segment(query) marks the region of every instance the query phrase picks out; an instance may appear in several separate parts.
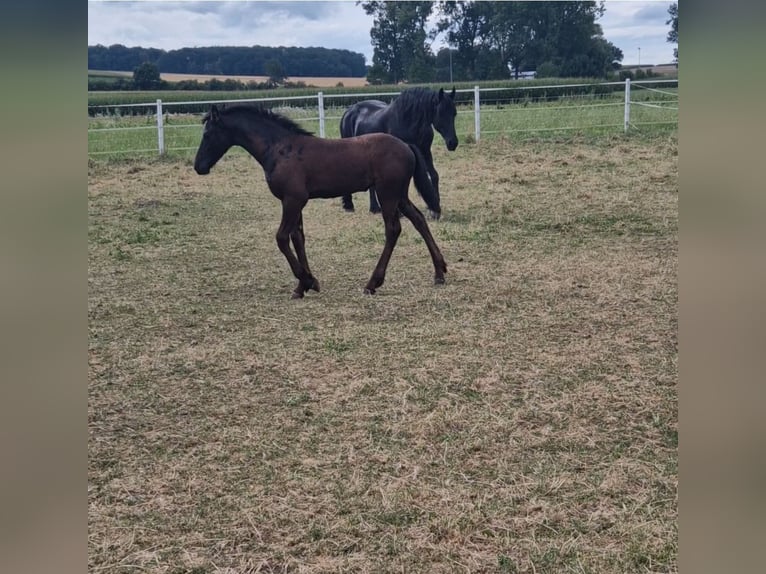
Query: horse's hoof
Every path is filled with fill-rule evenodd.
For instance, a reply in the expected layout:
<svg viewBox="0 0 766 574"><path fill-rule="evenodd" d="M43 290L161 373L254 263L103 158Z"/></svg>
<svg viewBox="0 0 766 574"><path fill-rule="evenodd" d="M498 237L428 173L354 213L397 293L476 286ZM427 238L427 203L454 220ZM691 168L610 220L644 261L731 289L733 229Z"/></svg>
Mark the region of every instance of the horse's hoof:
<svg viewBox="0 0 766 574"><path fill-rule="evenodd" d="M434 279L434 284L436 285L440 285L445 284L445 278L442 276L436 276Z"/></svg>
<svg viewBox="0 0 766 574"><path fill-rule="evenodd" d="M427 212L431 220L437 221L440 219L441 213L442 212L437 212L429 209Z"/></svg>
<svg viewBox="0 0 766 574"><path fill-rule="evenodd" d="M304 296L305 295L301 292L295 291L291 294L291 299L302 299Z"/></svg>
<svg viewBox="0 0 766 574"><path fill-rule="evenodd" d="M375 209L370 209L370 213L373 214L379 214L381 213L381 209L379 208Z"/></svg>
<svg viewBox="0 0 766 574"><path fill-rule="evenodd" d="M355 208L352 206L343 206L343 210L347 212L351 213L355 211Z"/></svg>
<svg viewBox="0 0 766 574"><path fill-rule="evenodd" d="M309 288L317 292L320 292L320 285L317 279L315 277L310 287Z"/></svg>

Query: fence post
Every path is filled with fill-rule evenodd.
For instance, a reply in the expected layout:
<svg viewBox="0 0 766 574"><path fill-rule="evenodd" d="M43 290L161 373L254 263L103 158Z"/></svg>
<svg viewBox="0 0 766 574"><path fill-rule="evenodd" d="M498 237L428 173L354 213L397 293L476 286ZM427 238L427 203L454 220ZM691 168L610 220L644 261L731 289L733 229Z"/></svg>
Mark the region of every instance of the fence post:
<svg viewBox="0 0 766 574"><path fill-rule="evenodd" d="M475 119L475 140L478 144L480 137L480 90L478 85L474 87L474 109Z"/></svg>
<svg viewBox="0 0 766 574"><path fill-rule="evenodd" d="M319 91L318 94L318 99L319 121L319 134L321 138L325 138L325 114L323 96L323 92Z"/></svg>
<svg viewBox="0 0 766 574"><path fill-rule="evenodd" d="M625 78L625 98L624 121L624 132L627 133L629 129L630 115L630 78Z"/></svg>
<svg viewBox="0 0 766 574"><path fill-rule="evenodd" d="M162 103L161 99L156 99L156 116L157 120L158 140L158 146L159 154L163 155L165 151L164 136L163 116L162 107Z"/></svg>

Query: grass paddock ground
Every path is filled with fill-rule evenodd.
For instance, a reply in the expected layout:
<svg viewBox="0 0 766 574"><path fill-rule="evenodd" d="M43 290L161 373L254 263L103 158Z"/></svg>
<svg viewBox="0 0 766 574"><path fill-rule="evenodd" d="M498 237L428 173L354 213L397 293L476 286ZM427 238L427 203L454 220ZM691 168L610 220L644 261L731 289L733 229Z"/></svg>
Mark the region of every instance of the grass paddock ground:
<svg viewBox="0 0 766 574"><path fill-rule="evenodd" d="M443 219L429 225L448 262L447 284L435 288L426 246L406 219L383 286L374 297L361 294L383 246L383 220L366 213L366 195L356 195L357 213L342 213L339 200L310 201L304 214L309 262L323 289L296 302L289 299L294 281L274 239L281 207L267 190L261 169L245 154L228 154L207 177L196 176L188 159L89 163L89 572L488 572L561 573L668 572L677 571L677 363L678 147L676 134L514 142L502 138L461 145L453 154L434 144L435 161L441 175Z"/></svg>

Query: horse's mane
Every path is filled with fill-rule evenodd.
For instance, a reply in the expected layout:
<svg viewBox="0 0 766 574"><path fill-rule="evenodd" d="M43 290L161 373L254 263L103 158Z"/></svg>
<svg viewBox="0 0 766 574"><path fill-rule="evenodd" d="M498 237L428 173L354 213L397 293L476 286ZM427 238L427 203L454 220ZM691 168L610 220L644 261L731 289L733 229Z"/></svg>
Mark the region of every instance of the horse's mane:
<svg viewBox="0 0 766 574"><path fill-rule="evenodd" d="M241 113L258 120L265 120L275 124L284 129L294 134L310 136L314 136L314 134L306 130L291 119L255 104L226 104L217 108L222 115L229 115L235 113ZM203 117L202 122L205 123L210 119L211 112L207 112Z"/></svg>
<svg viewBox="0 0 766 574"><path fill-rule="evenodd" d="M407 121L414 122L421 120L426 120L429 124L433 119L437 103L437 94L429 88L416 87L404 90L395 98L391 104L391 108L397 111L401 118Z"/></svg>

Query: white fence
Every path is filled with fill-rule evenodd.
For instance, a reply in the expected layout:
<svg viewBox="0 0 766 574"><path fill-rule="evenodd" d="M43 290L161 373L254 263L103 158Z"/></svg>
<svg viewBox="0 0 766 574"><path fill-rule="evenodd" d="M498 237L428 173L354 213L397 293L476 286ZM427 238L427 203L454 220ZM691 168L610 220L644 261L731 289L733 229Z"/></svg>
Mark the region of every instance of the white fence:
<svg viewBox="0 0 766 574"><path fill-rule="evenodd" d="M541 86L461 89L458 93L472 93L472 109L468 99L458 107L456 129L460 138L471 136L476 143L485 135L501 133L510 134L522 132L532 133L591 129L622 130L627 133L632 129L640 130L643 126L677 124L678 96L676 79L650 80ZM110 114L121 114L129 108L146 108L144 125L97 126L88 128L89 156L140 153L157 153L161 155L169 151L185 151L196 149L196 145L183 145L190 138L176 138L176 145L167 146L166 130L197 130L192 136L198 139L201 126L198 121L193 123L170 123L170 115L184 117L184 109L231 102L278 103L291 108L293 103L304 102L298 107L303 115L292 119L317 125L319 137L326 137L328 124L337 127L349 100L393 98L400 92L325 94L320 91L316 95L222 100L164 102L159 99L155 102L90 107L108 109ZM126 133L138 130L157 132L152 144L134 149L121 145L114 149L91 149L91 140L108 133ZM547 90L587 89L596 86L606 86L619 91L624 84L624 98L615 99L615 92L568 95L558 95L552 100L535 94L545 94ZM656 118L636 118L635 108L662 110L661 115ZM518 95L514 95L514 103L509 103L506 93L524 91L523 103L519 103ZM512 110L516 127L509 125L507 111ZM577 116L584 120L575 125L571 120ZM675 88L656 88L657 83ZM641 98L631 97L640 90ZM528 114L530 121L524 121L524 114Z"/></svg>

